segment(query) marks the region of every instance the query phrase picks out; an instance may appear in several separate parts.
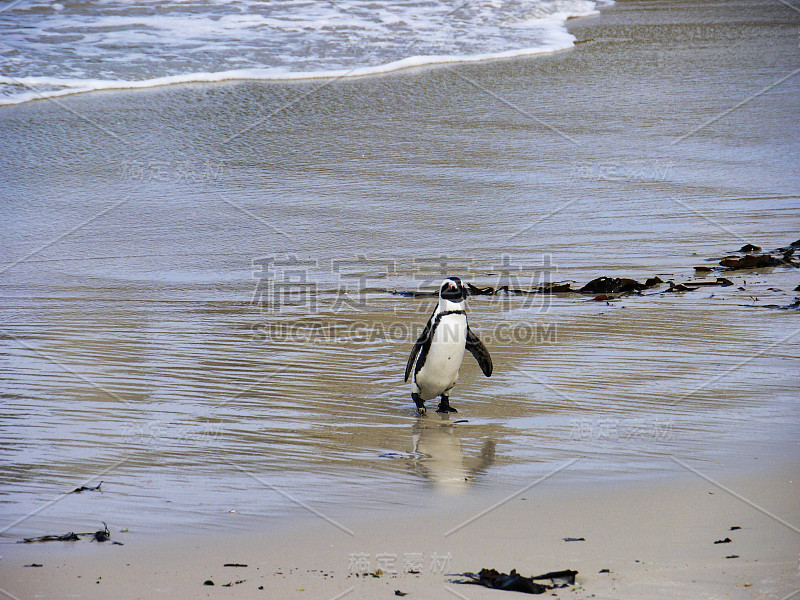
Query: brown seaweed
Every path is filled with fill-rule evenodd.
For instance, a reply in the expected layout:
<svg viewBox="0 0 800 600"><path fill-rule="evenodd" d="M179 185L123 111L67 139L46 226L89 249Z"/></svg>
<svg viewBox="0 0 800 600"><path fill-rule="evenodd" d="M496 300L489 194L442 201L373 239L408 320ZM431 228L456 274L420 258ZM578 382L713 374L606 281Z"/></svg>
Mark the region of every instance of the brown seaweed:
<svg viewBox="0 0 800 600"><path fill-rule="evenodd" d="M92 541L103 542L110 540L110 532L105 522L103 522L103 528L94 532L82 532L80 533L70 532L58 535L51 534L30 538L25 538L17 543L33 543L57 541L68 541L70 542L79 541L81 538L91 536ZM114 542L115 545L123 545L118 542Z"/></svg>
<svg viewBox="0 0 800 600"><path fill-rule="evenodd" d="M100 481L97 486L89 487L83 485L75 489L71 493L81 493L85 491L93 491L102 492L101 488L103 481Z"/></svg>
<svg viewBox="0 0 800 600"><path fill-rule="evenodd" d="M479 585L492 589L507 591L514 591L531 594L542 594L546 592L550 589L548 586L534 582L531 577L525 577L519 574L513 568L509 574L499 572L494 569L483 568L477 575L469 572L462 574L468 579L460 583L467 583Z"/></svg>
<svg viewBox="0 0 800 600"><path fill-rule="evenodd" d="M625 278L613 278L602 276L591 281L578 290L580 293L593 294L627 293L640 291L646 289L646 285L633 279Z"/></svg>
<svg viewBox="0 0 800 600"><path fill-rule="evenodd" d="M739 258L725 258L720 261L720 265L730 270L734 270L751 269L773 267L785 264L785 261L777 258L769 254L750 254Z"/></svg>
<svg viewBox="0 0 800 600"><path fill-rule="evenodd" d="M565 570L550 572L530 577L521 576L514 568L508 574L500 572L492 568L484 568L477 574L469 572L461 574L467 580L457 580L456 583L481 585L488 588L506 591L514 591L531 594L542 594L554 589L566 587L575 584L575 577L579 572L572 570ZM549 584L537 583L539 581L549 581Z"/></svg>
<svg viewBox="0 0 800 600"><path fill-rule="evenodd" d="M477 286L467 282L468 294L476 296L496 296L502 294L519 295L536 294L578 293L595 295L597 300L608 300L603 295L639 294L644 290L654 287L665 282L658 276L647 278L644 283L634 279L622 277L599 276L576 290L567 282L553 282L540 284L529 289L510 288L507 284L499 287L489 286ZM785 266L799 268L800 263L795 256L800 244L800 239L786 246L767 252L762 252L762 248L753 244L745 244L734 254L721 257L706 259L710 261L718 261L718 266L698 266L694 268L696 273L728 272L742 270ZM681 283L668 282L669 288L655 293L694 291L704 286L731 286L735 283L724 277L717 277L716 281L688 281ZM412 290L408 291L384 290L389 293L406 297L436 297L439 293L435 290ZM791 305L779 308L795 308Z"/></svg>

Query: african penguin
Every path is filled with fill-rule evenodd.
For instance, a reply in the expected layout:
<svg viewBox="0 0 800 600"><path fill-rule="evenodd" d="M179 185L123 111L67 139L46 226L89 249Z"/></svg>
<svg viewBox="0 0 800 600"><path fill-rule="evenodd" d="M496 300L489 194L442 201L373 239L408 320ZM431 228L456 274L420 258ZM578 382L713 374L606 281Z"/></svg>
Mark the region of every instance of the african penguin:
<svg viewBox="0 0 800 600"><path fill-rule="evenodd" d="M405 373L405 380L407 382L413 366L414 374L412 396L419 414L425 413L424 402L440 395L441 399L437 412L443 413L458 412L449 403L449 393L457 381L465 349L472 353L485 376L491 376L493 368L491 357L485 346L469 328L465 308L466 291L458 277L451 277L444 280L440 289L439 302L412 350L407 363Z"/></svg>

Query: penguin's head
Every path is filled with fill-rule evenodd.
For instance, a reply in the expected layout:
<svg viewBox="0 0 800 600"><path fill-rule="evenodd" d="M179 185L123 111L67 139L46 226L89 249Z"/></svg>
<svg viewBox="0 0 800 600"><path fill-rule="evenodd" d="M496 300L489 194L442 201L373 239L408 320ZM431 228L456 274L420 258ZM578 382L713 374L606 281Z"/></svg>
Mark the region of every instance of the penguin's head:
<svg viewBox="0 0 800 600"><path fill-rule="evenodd" d="M446 300L457 303L463 301L466 297L466 291L459 277L449 277L443 281L440 290L440 298Z"/></svg>

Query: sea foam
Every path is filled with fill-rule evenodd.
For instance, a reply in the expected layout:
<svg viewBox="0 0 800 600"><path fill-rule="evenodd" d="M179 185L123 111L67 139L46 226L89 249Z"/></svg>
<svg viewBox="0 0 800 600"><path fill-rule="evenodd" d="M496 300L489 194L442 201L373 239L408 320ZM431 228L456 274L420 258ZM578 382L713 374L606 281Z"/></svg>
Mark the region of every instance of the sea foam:
<svg viewBox="0 0 800 600"><path fill-rule="evenodd" d="M218 0L204 4L184 2L141 2L133 6L123 0L101 0L96 3L71 2L49 5L24 0L0 13L2 67L0 71L0 106L94 91L145 88L178 84L243 80L291 80L321 78L361 77L427 65L482 61L552 52L572 47L574 39L565 28L567 18L596 13L597 3L587 0L471 0L455 5L431 1L347 0L334 4L317 0L267 2Z"/></svg>

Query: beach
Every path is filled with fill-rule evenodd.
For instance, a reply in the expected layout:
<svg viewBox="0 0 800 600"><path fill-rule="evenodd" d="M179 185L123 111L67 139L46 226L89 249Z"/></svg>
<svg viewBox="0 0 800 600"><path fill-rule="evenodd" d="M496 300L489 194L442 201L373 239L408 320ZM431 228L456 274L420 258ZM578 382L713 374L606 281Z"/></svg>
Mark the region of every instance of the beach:
<svg viewBox="0 0 800 600"><path fill-rule="evenodd" d="M6 322L2 350L3 402L0 489L0 593L12 598L380 598L513 597L509 593L455 582L485 567L529 575L576 569L576 585L547 591L563 598L793 598L800 589L798 349L797 270L788 263L768 268L727 270L718 263L750 243L770 252L800 239L798 11L782 3L645 1L619 2L568 23L575 47L516 58L423 66L360 77L198 83L84 93L0 107L3 136L0 306ZM661 280L638 294L501 294L468 298L470 326L488 346L496 368L488 380L468 354L451 399L459 414L417 416L402 376L408 353L436 301L425 295L452 273L479 287L531 289L552 282L578 289L599 276ZM102 530L107 525L110 541L18 543L26 537Z"/></svg>

